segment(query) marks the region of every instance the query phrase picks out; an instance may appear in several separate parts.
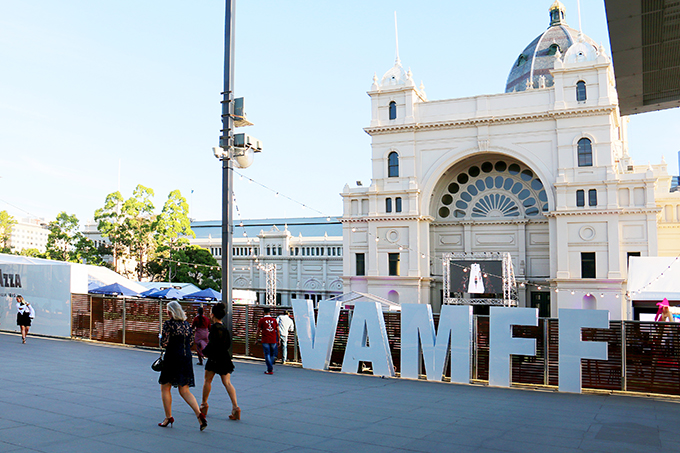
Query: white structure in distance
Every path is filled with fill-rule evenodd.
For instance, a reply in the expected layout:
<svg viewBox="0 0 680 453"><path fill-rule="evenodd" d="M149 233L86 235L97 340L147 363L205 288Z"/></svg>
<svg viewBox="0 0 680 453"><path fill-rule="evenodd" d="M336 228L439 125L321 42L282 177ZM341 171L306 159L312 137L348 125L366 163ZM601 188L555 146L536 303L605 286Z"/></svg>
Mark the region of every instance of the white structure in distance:
<svg viewBox="0 0 680 453"><path fill-rule="evenodd" d="M564 6L557 0L549 9L549 26L521 52L509 72L505 93L446 100L428 100L422 84L416 87L413 74L402 67L399 57L382 78L374 77L369 93L371 100L371 121L365 130L371 137L372 184L367 187L343 187L344 290L373 294L393 301L429 304L438 312L442 299L443 280L442 257L448 253L507 252L511 255L518 284L519 307L538 307L540 317L556 316L560 308L593 308L609 310L613 319L633 319L633 305L626 297L629 256L677 256L680 252L680 237L674 233L680 224L680 194L670 192L671 180L666 163L635 166L627 148L627 119L620 116L611 60L603 47L567 25Z"/></svg>

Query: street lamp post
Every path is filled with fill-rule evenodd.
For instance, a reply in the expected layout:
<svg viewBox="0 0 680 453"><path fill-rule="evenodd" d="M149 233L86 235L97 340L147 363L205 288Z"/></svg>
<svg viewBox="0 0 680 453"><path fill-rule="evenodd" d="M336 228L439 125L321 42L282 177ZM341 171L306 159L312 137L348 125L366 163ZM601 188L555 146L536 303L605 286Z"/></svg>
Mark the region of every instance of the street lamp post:
<svg viewBox="0 0 680 453"><path fill-rule="evenodd" d="M224 86L222 94L222 134L220 138L220 146L224 151L222 162L222 174L223 178L222 195L222 298L226 306L226 324L229 330L232 331L232 322L233 308L231 275L232 271L232 254L233 212L232 208L233 186L233 180L231 172L233 163L231 154L233 147L234 128L233 109L233 85L234 67L233 62L234 46L235 0L226 0L225 15L225 43L224 66Z"/></svg>

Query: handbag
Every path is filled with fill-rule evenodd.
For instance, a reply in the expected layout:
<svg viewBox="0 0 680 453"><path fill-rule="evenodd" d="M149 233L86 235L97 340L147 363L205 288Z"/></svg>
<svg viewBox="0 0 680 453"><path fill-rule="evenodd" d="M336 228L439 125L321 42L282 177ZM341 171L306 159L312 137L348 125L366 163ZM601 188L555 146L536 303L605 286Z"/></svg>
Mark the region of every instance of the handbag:
<svg viewBox="0 0 680 453"><path fill-rule="evenodd" d="M151 365L152 370L158 372L162 371L163 365L163 360L164 352L162 349L160 355Z"/></svg>

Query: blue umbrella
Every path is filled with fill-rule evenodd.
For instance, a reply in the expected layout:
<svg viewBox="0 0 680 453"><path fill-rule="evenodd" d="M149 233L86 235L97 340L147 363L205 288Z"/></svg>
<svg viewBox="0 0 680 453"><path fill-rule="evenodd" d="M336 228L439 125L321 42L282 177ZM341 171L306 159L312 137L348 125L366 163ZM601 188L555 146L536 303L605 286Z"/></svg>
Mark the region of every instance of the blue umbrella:
<svg viewBox="0 0 680 453"><path fill-rule="evenodd" d="M175 299L183 299L184 295L176 289L172 288L166 288L168 289L161 290L148 295L146 296L152 298Z"/></svg>
<svg viewBox="0 0 680 453"><path fill-rule="evenodd" d="M114 283L109 285L94 289L89 291L91 293L109 295L137 296L139 295L139 293L122 285L118 283Z"/></svg>
<svg viewBox="0 0 680 453"><path fill-rule="evenodd" d="M211 288L206 288L206 289L183 296L187 299L208 300L214 300L221 301L222 299L221 293L216 291Z"/></svg>
<svg viewBox="0 0 680 453"><path fill-rule="evenodd" d="M157 288L152 288L140 293L140 296L147 297L156 292L159 291Z"/></svg>

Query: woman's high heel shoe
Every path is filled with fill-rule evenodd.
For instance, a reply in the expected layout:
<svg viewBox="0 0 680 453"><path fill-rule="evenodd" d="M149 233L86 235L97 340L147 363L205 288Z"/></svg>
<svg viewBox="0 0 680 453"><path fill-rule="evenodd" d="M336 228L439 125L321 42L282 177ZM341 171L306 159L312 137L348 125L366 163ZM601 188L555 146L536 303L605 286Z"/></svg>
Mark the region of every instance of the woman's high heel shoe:
<svg viewBox="0 0 680 453"><path fill-rule="evenodd" d="M241 411L239 407L235 407L237 408L233 408L232 412L229 416L229 419L234 420L240 420Z"/></svg>
<svg viewBox="0 0 680 453"><path fill-rule="evenodd" d="M165 418L163 422L157 424L161 427L167 427L169 424L172 428L172 424L174 423L174 417L168 417L170 418Z"/></svg>
<svg viewBox="0 0 680 453"><path fill-rule="evenodd" d="M206 428L208 424L206 419L205 417L201 412L197 417L199 421L200 431L202 431Z"/></svg>
<svg viewBox="0 0 680 453"><path fill-rule="evenodd" d="M200 406L200 411L203 415L207 417L208 409L209 409L209 405L206 403L202 403Z"/></svg>

